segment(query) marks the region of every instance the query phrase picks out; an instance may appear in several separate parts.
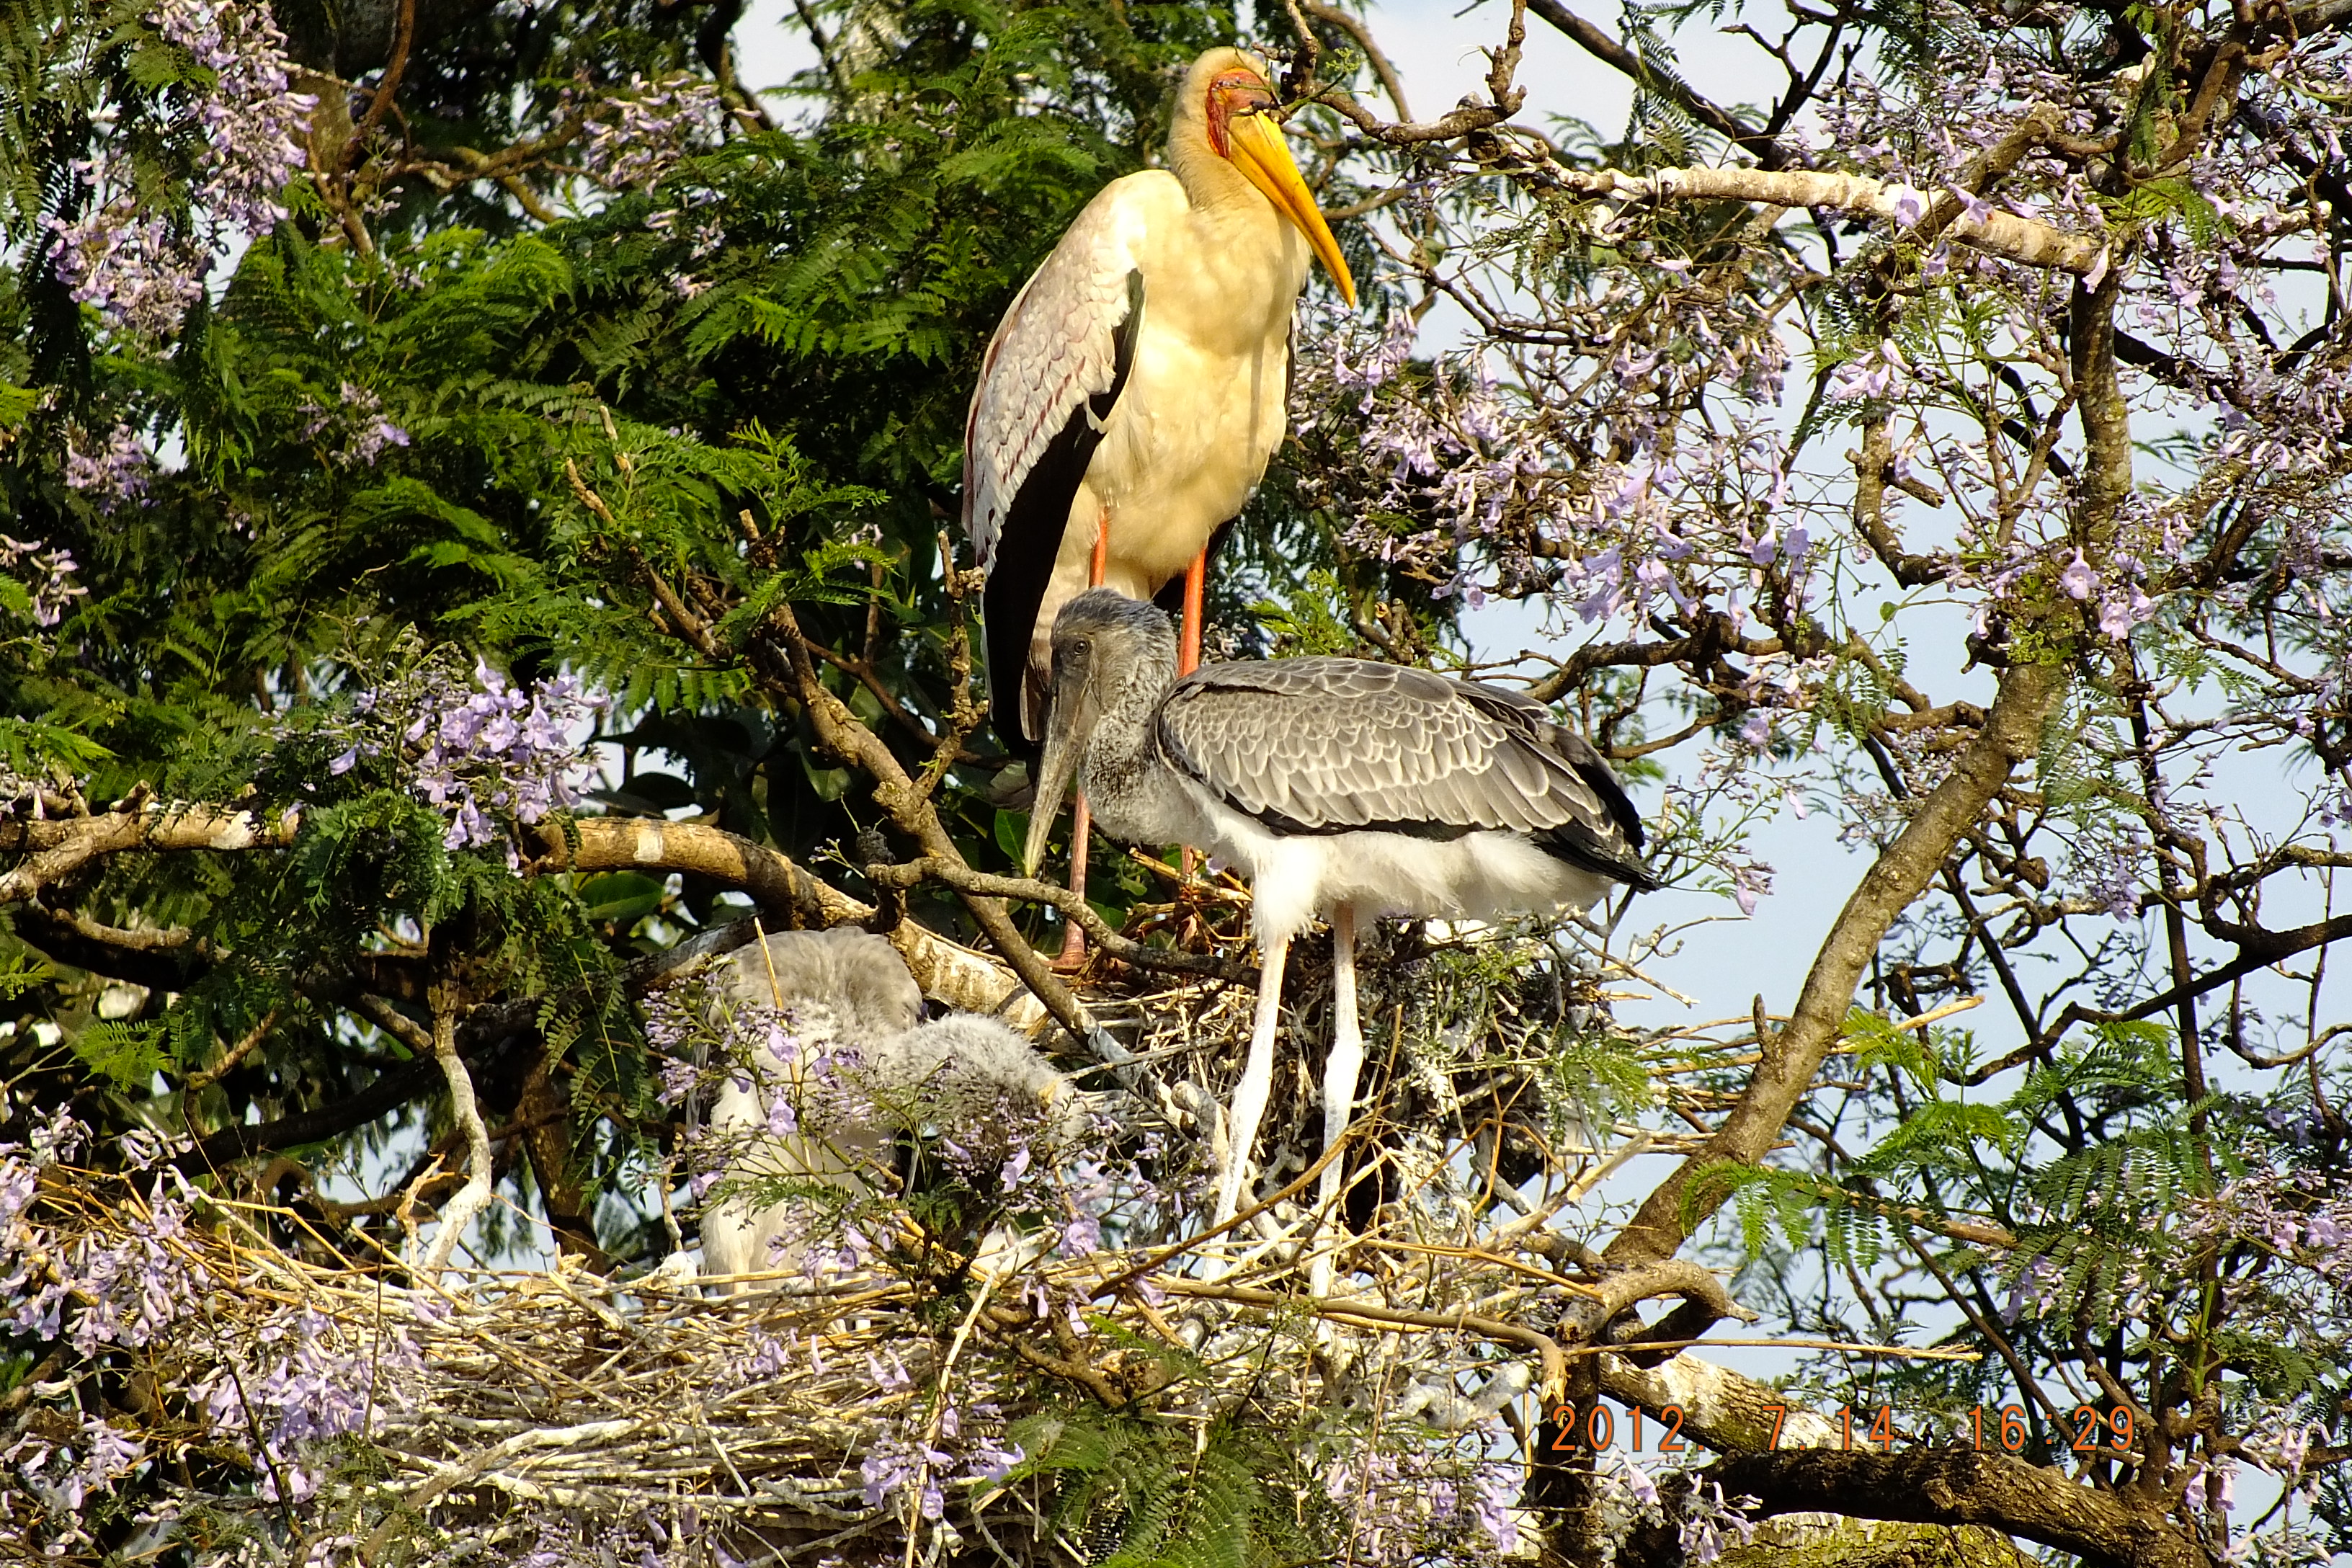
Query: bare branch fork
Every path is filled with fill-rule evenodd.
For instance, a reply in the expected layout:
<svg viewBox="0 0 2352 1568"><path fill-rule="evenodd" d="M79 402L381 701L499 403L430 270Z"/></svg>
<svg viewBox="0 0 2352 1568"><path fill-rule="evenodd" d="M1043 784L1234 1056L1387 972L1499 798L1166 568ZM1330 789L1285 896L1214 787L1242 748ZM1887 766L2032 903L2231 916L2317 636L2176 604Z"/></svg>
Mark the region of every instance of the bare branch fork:
<svg viewBox="0 0 2352 1568"><path fill-rule="evenodd" d="M462 990L452 979L437 979L429 990L432 1026L429 1032L379 997L363 994L357 999L358 1010L415 1053L435 1059L449 1092L453 1122L465 1142L468 1164L466 1183L441 1211L434 1241L423 1258L412 1261L416 1271L426 1283L438 1282L465 1231L488 1205L493 1195L491 1139L481 1116L473 1081L457 1049L457 1028L466 1004ZM409 1184L412 1196L418 1194L438 1168L437 1157Z"/></svg>
<svg viewBox="0 0 2352 1568"><path fill-rule="evenodd" d="M470 1077L457 1049L457 1026L465 1004L463 990L454 980L444 979L431 989L433 1026L430 1047L449 1088L453 1119L465 1135L468 1165L466 1184L442 1210L433 1245L421 1268L425 1279L437 1281L467 1228L491 1201L493 1174L489 1142Z"/></svg>
<svg viewBox="0 0 2352 1568"><path fill-rule="evenodd" d="M798 698L826 750L860 768L875 780L874 798L901 830L921 846L927 857L947 866L968 867L930 802L884 742L820 681L809 651L810 645L789 605L779 605L767 624L766 632L783 646L794 697ZM1104 1059L1118 1062L1127 1053L1101 1029L1045 961L1020 933L1001 900L959 889L963 903L1000 953L1057 1022Z"/></svg>

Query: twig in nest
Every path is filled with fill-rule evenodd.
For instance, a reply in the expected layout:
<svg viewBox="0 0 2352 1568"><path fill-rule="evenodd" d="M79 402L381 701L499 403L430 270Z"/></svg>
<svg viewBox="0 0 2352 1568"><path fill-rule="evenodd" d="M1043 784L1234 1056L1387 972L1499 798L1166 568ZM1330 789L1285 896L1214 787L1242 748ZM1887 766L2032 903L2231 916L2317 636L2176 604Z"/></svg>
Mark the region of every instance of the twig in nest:
<svg viewBox="0 0 2352 1568"><path fill-rule="evenodd" d="M1238 984L1252 984L1255 975L1247 968L1218 954L1200 954L1148 947L1122 936L1098 916L1081 894L1035 879L1001 877L927 857L896 865L867 865L865 874L878 886L909 888L932 880L966 892L1051 904L1082 928L1099 949L1137 968L1210 976Z"/></svg>

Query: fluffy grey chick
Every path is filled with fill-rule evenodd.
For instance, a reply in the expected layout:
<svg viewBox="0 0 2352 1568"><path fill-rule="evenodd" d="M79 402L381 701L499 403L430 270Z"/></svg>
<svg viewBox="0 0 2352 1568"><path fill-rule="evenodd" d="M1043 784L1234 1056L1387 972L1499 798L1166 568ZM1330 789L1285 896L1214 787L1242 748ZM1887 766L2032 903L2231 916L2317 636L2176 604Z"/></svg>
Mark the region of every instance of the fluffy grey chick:
<svg viewBox="0 0 2352 1568"><path fill-rule="evenodd" d="M921 1015L923 995L904 962L886 940L858 929L845 927L818 931L786 931L766 937L764 959L759 943L740 948L712 965L716 992L727 1003L740 1005L821 1006L830 1015L838 1029L837 1043L862 1047L915 1026Z"/></svg>
<svg viewBox="0 0 2352 1568"><path fill-rule="evenodd" d="M744 1274L772 1268L770 1242L795 1229L791 1204L756 1207L741 1187L763 1178L798 1177L856 1192L868 1191L867 1174L889 1167L896 1131L905 1126L947 1126L998 1113L1006 1097L1051 1109L1055 1141L1066 1142L1083 1130L1084 1119L1074 1087L1022 1036L994 1019L963 1014L919 1025L920 991L897 952L879 936L845 928L770 936L764 959L758 945L739 950L719 963L716 987L720 1006L777 1005L791 1009L803 1047L800 1062L782 1062L763 1041L754 1047L751 1085L732 1075L721 1085L709 1120L712 1130L750 1142L730 1170L739 1190L709 1209L701 1224L704 1273ZM830 1122L820 1130L769 1132L769 1098L796 1086L802 1061L839 1047L856 1051L856 1065L843 1073L876 1109L870 1124Z"/></svg>

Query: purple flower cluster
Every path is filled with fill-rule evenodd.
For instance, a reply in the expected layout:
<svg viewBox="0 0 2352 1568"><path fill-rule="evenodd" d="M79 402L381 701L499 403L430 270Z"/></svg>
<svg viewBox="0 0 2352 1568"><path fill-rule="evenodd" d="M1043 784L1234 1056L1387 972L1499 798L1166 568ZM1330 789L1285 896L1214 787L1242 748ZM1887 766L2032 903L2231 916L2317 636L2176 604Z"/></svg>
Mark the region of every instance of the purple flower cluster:
<svg viewBox="0 0 2352 1568"><path fill-rule="evenodd" d="M95 154L72 165L86 195L79 217L49 216L57 276L78 301L95 308L112 326L143 337L170 336L200 292L217 248L229 236L264 234L285 216L278 195L303 166L302 128L316 100L291 89L283 37L265 5L251 0L160 0L141 20L213 78L202 91L172 88L174 126L183 127L194 166L190 224L184 226L155 212L128 153L102 136ZM121 116L121 106L106 105L95 115L103 134Z"/></svg>
<svg viewBox="0 0 2352 1568"><path fill-rule="evenodd" d="M383 415L381 400L373 391L345 380L332 402L310 400L308 405L311 416L301 429L302 437L318 444L324 459L332 466L350 468L373 467L383 453L393 447L406 447L412 443L409 433Z"/></svg>
<svg viewBox="0 0 2352 1568"><path fill-rule="evenodd" d="M606 703L568 675L541 680L528 689L513 686L487 665L477 664L468 681L434 666L360 695L357 720L346 728L347 749L329 763L330 773L344 775L366 759L390 762L413 792L448 819L444 846L454 850L506 843L510 862L516 855L499 824L505 820L529 825L577 802L571 783L587 764L583 748L573 737Z"/></svg>
<svg viewBox="0 0 2352 1568"><path fill-rule="evenodd" d="M90 496L100 510L110 514L147 495L156 468L154 456L139 432L128 425L117 425L95 443L78 427L69 432L66 448L65 483L70 488Z"/></svg>
<svg viewBox="0 0 2352 1568"><path fill-rule="evenodd" d="M1324 1493L1347 1521L1347 1559L1375 1568L1399 1568L1429 1561L1492 1562L1517 1552L1520 1534L1512 1510L1520 1485L1516 1467L1486 1458L1467 1458L1448 1451L1397 1450L1364 1446L1328 1462L1322 1470Z"/></svg>
<svg viewBox="0 0 2352 1568"><path fill-rule="evenodd" d="M211 1280L182 1242L193 1195L176 1171L165 1166L166 1182L177 1192L159 1192L116 1239L88 1233L64 1238L49 1236L26 1217L43 1167L70 1160L85 1135L64 1110L36 1133L32 1146L0 1144L0 1329L45 1342L63 1340L86 1357L113 1346L134 1348L149 1345L197 1310Z"/></svg>
<svg viewBox="0 0 2352 1568"><path fill-rule="evenodd" d="M2185 1205L2179 1234L2185 1239L2248 1241L2306 1269L2338 1294L2337 1310L2352 1309L2352 1197L2313 1181L2265 1168L2226 1184L2212 1198L2193 1200Z"/></svg>
<svg viewBox="0 0 2352 1568"><path fill-rule="evenodd" d="M1902 392L1915 374L1895 342L1889 339L1878 342L1869 353L1840 368L1829 384L1826 395L1834 401L1882 399Z"/></svg>
<svg viewBox="0 0 2352 1568"><path fill-rule="evenodd" d="M310 1445L362 1428L368 1410L400 1407L407 1376L422 1365L413 1344L399 1332L368 1344L308 1309L284 1309L258 1327L216 1328L206 1299L232 1287L203 1261L188 1222L196 1195L163 1157L180 1146L152 1136L124 1141L115 1152L130 1168L153 1173L160 1189L143 1200L119 1190L108 1205L122 1220L119 1231L50 1226L34 1217L33 1204L43 1179L83 1180L62 1167L87 1141L87 1131L63 1110L37 1129L31 1145L0 1145L0 1330L71 1351L82 1366L121 1351L144 1351L142 1363L157 1373L156 1394L210 1420L213 1441L254 1461L264 1500L275 1500L282 1477L290 1500L312 1495L319 1477L305 1460ZM10 1513L11 1494L30 1500L51 1553L89 1543L81 1513L94 1500L114 1492L148 1462L145 1444L99 1417L67 1406L79 1436L59 1441L55 1423L23 1426L0 1454L0 1513Z"/></svg>
<svg viewBox="0 0 2352 1568"><path fill-rule="evenodd" d="M937 1521L944 1516L946 1484L987 1485L1002 1480L1024 1457L1020 1449L1001 1439L1002 1412L992 1405L975 1405L966 1412L950 1398L937 1410L935 1437L895 1432L878 1438L869 1446L860 1467L865 1499L870 1507L898 1507L898 1500L911 1496L923 1521ZM980 1423L983 1429L966 1440L962 1429L967 1418Z"/></svg>
<svg viewBox="0 0 2352 1568"><path fill-rule="evenodd" d="M679 163L700 149L717 143L727 121L718 85L685 73L652 80L634 76L625 87L606 96L588 123L584 137L584 163L592 180L611 189L651 188Z"/></svg>
<svg viewBox="0 0 2352 1568"><path fill-rule="evenodd" d="M2101 635L2118 641L2155 617L2158 605L2146 590L2150 562L2178 555L2188 535L2177 508L2158 509L2144 495L2127 500L2096 564L2060 528L2058 542L2044 545L2016 538L1997 548L1982 548L1972 527L1964 521L1958 533L1963 555L1946 580L1953 588L1976 591L1972 628L1982 637L1997 613L2032 591L2053 593L2095 611L2095 625Z"/></svg>
<svg viewBox="0 0 2352 1568"><path fill-rule="evenodd" d="M1752 1497L1727 1500L1719 1483L1706 1482L1696 1485L1685 1504L1680 1530L1681 1544L1689 1560L1702 1564L1716 1562L1729 1546L1751 1544L1757 1525L1739 1504L1754 1505Z"/></svg>
<svg viewBox="0 0 2352 1568"><path fill-rule="evenodd" d="M0 1475L12 1470L34 1499L52 1519L65 1523L71 1538L81 1534L76 1520L90 1499L109 1494L145 1462L145 1444L121 1432L96 1415L83 1415L81 1436L60 1444L27 1433L0 1450ZM5 1500L9 1488L0 1484L0 1500Z"/></svg>
<svg viewBox="0 0 2352 1568"><path fill-rule="evenodd" d="M1351 543L1476 605L1491 592L1521 593L1541 561L1565 561L1566 585L1587 623L1623 616L1638 623L1654 598L1688 613L1713 585L1702 581L1717 563L1673 522L1674 491L1734 451L1747 458L1770 495L1753 527L1718 563L1738 573L1805 552L1803 530L1783 539L1771 514L1787 488L1775 465L1780 438L1761 424L1724 432L1724 450L1677 458L1654 445L1658 429L1612 425L1606 436L1633 438L1622 460L1580 465L1567 455L1579 438L1604 433L1569 426L1538 395L1550 383L1584 380L1569 348L1533 350L1509 378L1475 348L1441 361L1425 381L1405 379L1415 332L1410 315L1399 311L1376 336L1350 318L1316 317L1320 340L1300 353L1301 432L1320 428L1366 460L1363 493L1317 498L1358 519ZM1665 398L1692 394L1713 376L1744 385L1769 366L1759 385L1776 386L1784 353L1760 341L1730 342L1704 312L1676 315L1679 353L1618 348L1606 373ZM1431 519L1437 526L1398 537L1384 519ZM1481 553L1491 555L1496 577L1480 582Z"/></svg>
<svg viewBox="0 0 2352 1568"><path fill-rule="evenodd" d="M1744 916L1754 916L1759 899L1770 894L1773 872L1771 866L1754 860L1734 861L1730 866L1734 900Z"/></svg>
<svg viewBox="0 0 2352 1568"><path fill-rule="evenodd" d="M70 552L63 549L45 549L40 541L26 542L0 533L0 571L15 576L20 567L25 569L31 616L37 626L47 628L57 626L75 598L87 595L88 588L70 580L79 566Z"/></svg>
<svg viewBox="0 0 2352 1568"><path fill-rule="evenodd" d="M404 1405L409 1377L422 1368L421 1353L404 1331L364 1342L306 1308L290 1318L266 1324L252 1344L217 1347L214 1372L189 1390L192 1402L207 1415L218 1438L250 1454L262 1472L257 1488L265 1500L299 1501L316 1494L321 1478L315 1446L367 1428L372 1415ZM257 1432L261 1452L249 1453Z"/></svg>
<svg viewBox="0 0 2352 1568"><path fill-rule="evenodd" d="M2137 833L2091 832L2075 840L2067 868L2068 882L2084 900L2119 921L2137 917L2145 892L2153 885L2148 846Z"/></svg>

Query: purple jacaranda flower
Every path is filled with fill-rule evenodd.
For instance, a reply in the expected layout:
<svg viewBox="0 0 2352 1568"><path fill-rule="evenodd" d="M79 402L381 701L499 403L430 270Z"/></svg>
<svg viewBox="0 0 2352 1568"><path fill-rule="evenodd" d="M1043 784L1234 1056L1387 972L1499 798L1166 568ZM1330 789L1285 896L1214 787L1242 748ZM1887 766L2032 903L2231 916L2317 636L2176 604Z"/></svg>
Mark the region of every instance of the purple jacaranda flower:
<svg viewBox="0 0 2352 1568"><path fill-rule="evenodd" d="M799 1116L788 1094L777 1093L770 1103L765 1123L767 1130L772 1136L783 1137L794 1133L799 1129Z"/></svg>
<svg viewBox="0 0 2352 1568"><path fill-rule="evenodd" d="M83 195L75 217L49 216L43 223L54 240L49 264L71 296L117 330L154 340L170 336L199 296L218 247L233 237L266 234L286 213L278 199L287 183L303 168L302 130L316 100L289 89L290 63L268 7L250 0L163 0L136 18L210 73L210 79L183 109L193 164L188 218L175 221L157 211L141 184L139 168L110 142L71 165Z"/></svg>
<svg viewBox="0 0 2352 1568"><path fill-rule="evenodd" d="M58 625L74 600L87 595L87 587L71 580L79 566L68 550L46 548L41 541L22 541L0 533L0 570L22 581L28 591L31 617L37 626L47 628Z"/></svg>
<svg viewBox="0 0 2352 1568"><path fill-rule="evenodd" d="M89 496L100 510L111 514L146 497L156 468L154 456L139 432L128 425L116 425L97 439L89 437L77 427L69 432L66 449L65 481L69 488Z"/></svg>
<svg viewBox="0 0 2352 1568"><path fill-rule="evenodd" d="M362 696L354 704L360 721L344 728L345 752L330 763L331 773L346 773L362 755L392 759L417 798L439 810L447 820L444 846L454 850L503 844L514 858L506 823L535 824L555 810L576 803L570 777L586 766L586 757L567 737L584 726L604 701L585 695L575 679L562 678L518 689L494 670L478 665L469 682L454 679L445 666L429 663Z"/></svg>
<svg viewBox="0 0 2352 1568"><path fill-rule="evenodd" d="M2078 601L2085 600L2099 588L2097 574L2089 566L2079 547L2059 576L2060 586L2071 597Z"/></svg>
<svg viewBox="0 0 2352 1568"><path fill-rule="evenodd" d="M1760 897L1769 895L1771 885L1772 868L1759 862L1732 865L1733 890L1735 901L1744 916L1753 916Z"/></svg>
<svg viewBox="0 0 2352 1568"><path fill-rule="evenodd" d="M651 80L638 75L594 108L583 140L584 163L591 178L611 188L648 188L659 183L679 162L698 148L715 145L724 126L725 110L717 84L682 74Z"/></svg>

